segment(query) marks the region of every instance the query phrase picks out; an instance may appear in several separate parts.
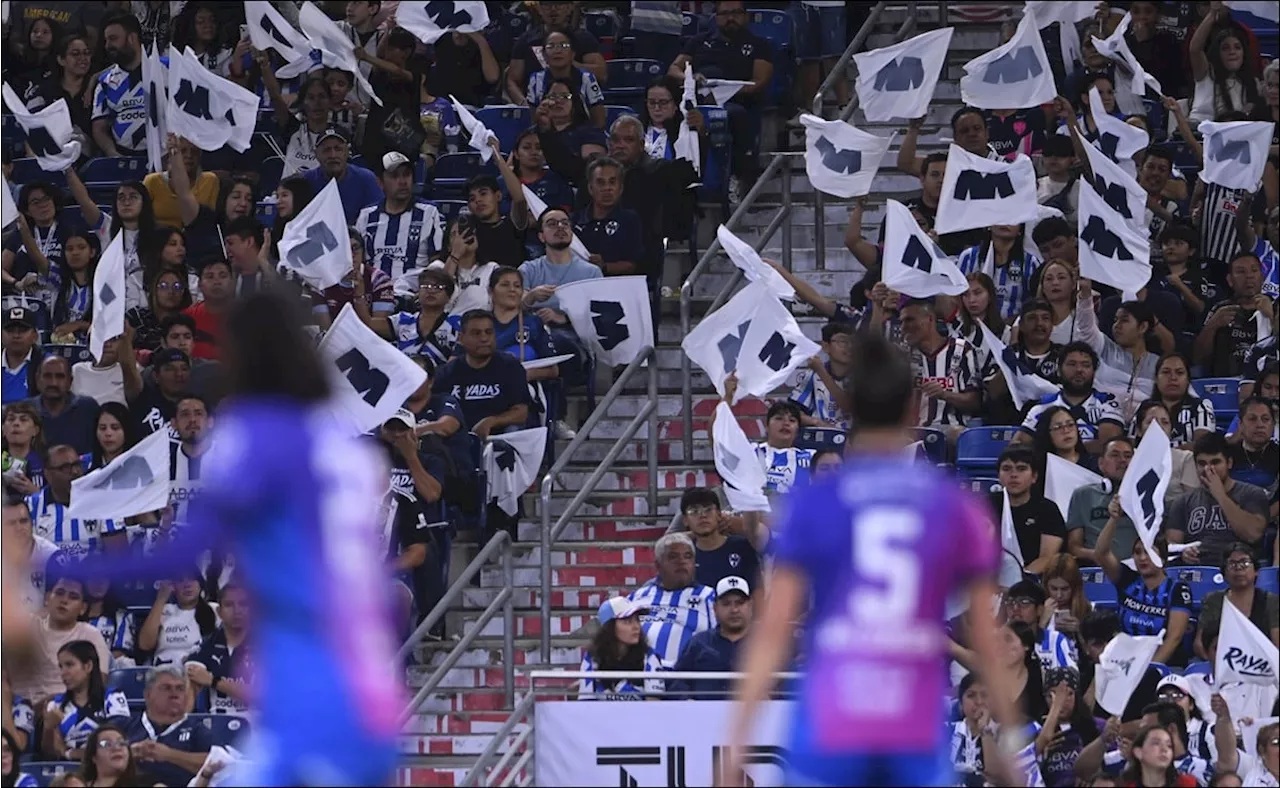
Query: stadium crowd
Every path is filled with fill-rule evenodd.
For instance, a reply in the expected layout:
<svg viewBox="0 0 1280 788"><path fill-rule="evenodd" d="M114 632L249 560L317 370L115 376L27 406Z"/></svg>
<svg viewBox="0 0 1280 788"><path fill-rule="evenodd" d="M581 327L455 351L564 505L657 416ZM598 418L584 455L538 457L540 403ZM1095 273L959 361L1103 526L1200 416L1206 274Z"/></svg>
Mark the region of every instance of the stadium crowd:
<svg viewBox="0 0 1280 788"><path fill-rule="evenodd" d="M31 572L17 587L36 623L34 653L5 665L5 785L21 760L79 761L84 784L207 784L219 766L210 753L252 721L252 610L230 554L213 553L160 579L123 583L102 568L114 553L150 549L184 527L217 416L221 319L232 302L261 288L298 286L279 264L285 228L331 180L337 182L355 265L338 286L304 292L319 334L350 304L362 322L421 366L429 378L376 433L392 469L380 537L406 632L442 595L456 527L514 528L515 519L485 499L479 448L488 435L529 425L571 439L578 419L564 392L590 384L596 364L555 297L558 286L604 276L645 275L657 310L669 239L690 236L697 183L735 205L757 179L762 110L812 95L866 13L841 3L752 3L787 9L793 37L786 50L751 29L744 3L489 3L492 25L482 33L449 33L428 47L395 22L395 2L323 3L355 47L360 74L321 66L292 79L276 78L284 58L251 46L240 3L9 2L3 76L30 112L66 99L83 157L63 172L42 172L6 112L2 162L20 215L3 238L4 552ZM968 276L963 296L907 299L881 282L882 239L863 238L864 197L853 203L845 243L867 272L841 304L780 264L776 269L825 323L820 354L797 373L791 397L770 403L758 452L773 497L840 469L852 335L882 331L911 356L919 384L920 461L950 464L973 490L990 494L997 523L1006 492L1026 578L1008 587L1001 612L1011 663L1026 681L1019 701L1046 785L1128 784L1145 765L1164 764L1181 784L1278 784L1277 726L1240 726L1275 714L1276 692L1216 690L1210 710L1197 705L1188 681L1212 664L1224 602L1231 602L1277 643L1277 512L1278 138L1259 190L1228 190L1196 180L1204 155L1189 124L1203 120L1280 119L1280 63L1262 61L1256 36L1219 3L1138 1L1106 5L1080 27L1084 65L1064 64L1055 25L1042 31L1062 95L1051 105L1002 111L961 108L949 121L956 144L984 158L1034 157L1040 202L1065 218L942 235L932 233L948 157L915 154L923 122L911 121L896 166L921 181L907 207ZM726 681L661 681L661 671L730 671L768 577L769 519L728 511L715 489L685 492L677 525L655 545L656 578L604 604L582 669L649 671L645 682L582 681L580 698L723 697ZM1093 177L1074 131L1096 140L1088 94L1097 87L1105 109L1152 137L1134 163L1147 196L1154 276L1133 301L1079 276L1075 219L1079 179ZM178 136L164 140L165 171L147 170L146 49L189 46L204 66L261 97L257 132L249 152L205 151ZM170 506L120 522L69 517L72 481L108 464L159 429L170 431ZM1170 437L1175 467L1155 564L1116 497L1138 441L1153 423ZM950 622L956 681L953 762L979 785L993 730L981 679L970 674L963 613ZM1165 633L1150 676L1124 710L1096 705L1094 667L1115 634L1152 635ZM118 234L126 252L128 327L96 360L88 352L94 267ZM1115 103L1116 66L1089 43L1112 30L1125 10L1134 18L1128 44L1167 95L1125 118ZM986 329L1059 391L1019 409L985 339ZM680 107L684 69L746 84L723 106ZM1045 491L1049 455L1099 475L1062 505ZM451 95L499 131L490 165L471 152ZM682 128L702 139L702 177L674 152ZM628 77L609 62L627 56L654 58L661 67ZM569 360L527 371L522 363L564 354ZM297 22L299 3L275 2L286 21ZM837 100L847 103L851 86L836 80ZM534 215L527 193L550 206ZM576 237L590 259L569 253Z"/></svg>

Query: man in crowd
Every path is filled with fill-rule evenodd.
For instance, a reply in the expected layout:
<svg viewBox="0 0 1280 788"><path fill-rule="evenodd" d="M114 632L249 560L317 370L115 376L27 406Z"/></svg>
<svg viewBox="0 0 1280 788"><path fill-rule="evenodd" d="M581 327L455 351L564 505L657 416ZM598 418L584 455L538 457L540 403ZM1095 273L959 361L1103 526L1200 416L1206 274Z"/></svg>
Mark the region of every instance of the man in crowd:
<svg viewBox="0 0 1280 788"><path fill-rule="evenodd" d="M3 376L2 398L5 403L26 399L36 393L36 371L44 354L40 347L34 311L22 306L13 306L6 310L3 325L3 351L4 363L0 371Z"/></svg>
<svg viewBox="0 0 1280 788"><path fill-rule="evenodd" d="M212 260L204 265L200 273L199 284L203 300L187 308L184 313L190 315L196 324L195 343L191 356L211 360L217 360L219 353L218 343L221 336L223 317L230 308L235 296L234 272L226 260Z"/></svg>
<svg viewBox="0 0 1280 788"><path fill-rule="evenodd" d="M1266 336L1259 329L1258 312L1267 317L1271 314L1272 304L1262 293L1261 261L1250 252L1237 254L1228 266L1227 283L1230 293L1229 297L1211 307L1205 316L1204 325L1194 342L1193 351L1195 363L1205 368L1211 376L1228 377L1241 375L1245 368L1244 363L1248 350Z"/></svg>
<svg viewBox="0 0 1280 788"><path fill-rule="evenodd" d="M416 420L412 412L402 408L383 424L378 434L388 453L390 476L390 487L385 501L388 511L380 535L385 556L402 606L397 612L401 617L396 622L402 626L409 623L409 615L415 600L421 613L427 613L435 601L422 596L418 570L427 563L429 553L449 549L443 526L447 525L442 486L446 476L442 458L423 451L414 430Z"/></svg>
<svg viewBox="0 0 1280 788"><path fill-rule="evenodd" d="M462 316L459 331L459 343L464 351L449 361L438 371L434 384L435 391L451 394L458 400L470 430L483 440L511 428L522 428L528 418L529 396L525 371L519 360L508 354L496 352L495 323L491 313L481 310L471 310Z"/></svg>
<svg viewBox="0 0 1280 788"><path fill-rule="evenodd" d="M51 582L44 598L43 614L37 617L33 623L33 653L30 660L21 665L12 675L11 683L15 694L30 699L44 699L66 690L59 667L58 652L65 644L74 641L85 641L91 643L98 654L100 670L105 671L110 662L110 651L101 635L93 625L80 620L88 608L84 584L80 579L67 575L49 578Z"/></svg>
<svg viewBox="0 0 1280 788"><path fill-rule="evenodd" d="M211 437L213 422L208 405L203 398L192 394L182 394L176 402L173 426L179 440L170 442L170 495L169 500L174 526L181 526L188 522L190 505L201 489L201 468L202 460L212 445Z"/></svg>
<svg viewBox="0 0 1280 788"><path fill-rule="evenodd" d="M101 359L90 358L72 365L72 395L87 397L102 405L108 402L125 403L122 369L118 360L119 338L113 338L104 343Z"/></svg>
<svg viewBox="0 0 1280 788"><path fill-rule="evenodd" d="M1101 454L1109 440L1122 434L1125 422L1115 398L1111 395L1098 391L1094 385L1098 364L1098 356L1087 343L1077 341L1066 346L1062 352L1061 373L1062 387L1059 393L1047 395L1028 412L1014 441L1030 441L1034 435L1041 414L1050 407L1057 405L1067 409L1077 420L1086 449L1093 454Z"/></svg>
<svg viewBox="0 0 1280 788"><path fill-rule="evenodd" d="M192 356L195 346L196 323L192 317L184 312L167 316L161 320L160 350L177 350L186 353L191 363L186 389L191 392L208 398L215 397L219 383L220 367L216 361ZM156 383L156 367L152 364L141 371L144 385Z"/></svg>
<svg viewBox="0 0 1280 788"><path fill-rule="evenodd" d="M632 601L650 605L641 625L649 646L667 669L673 667L684 648L696 633L711 629L717 624L713 608L714 592L712 588L697 583L695 577L695 549L692 539L685 533L668 533L656 541L655 548L655 563L658 575L627 596Z"/></svg>
<svg viewBox="0 0 1280 788"><path fill-rule="evenodd" d="M913 298L900 310L903 335L911 351L911 361L920 398L920 413L919 426L941 428L956 434L967 424L968 418L979 410L981 395L973 350L966 340L955 337L943 337L938 330L938 322L932 302Z"/></svg>
<svg viewBox="0 0 1280 788"><path fill-rule="evenodd" d="M250 709L249 689L252 678L253 662L252 649L248 643L252 617L248 591L233 578L219 592L218 617L221 623L215 632L204 639L199 648L186 662L184 667L187 678L195 688L210 690L210 712L241 715Z"/></svg>
<svg viewBox="0 0 1280 788"><path fill-rule="evenodd" d="M370 170L350 163L350 148L346 136L336 128L331 127L322 132L316 143L316 153L318 166L305 172L304 176L313 186L317 193L324 188L331 179L337 181L338 189L347 223L353 225L362 208L381 202L385 197L376 177Z"/></svg>
<svg viewBox="0 0 1280 788"><path fill-rule="evenodd" d="M1173 172L1173 154L1167 147L1153 144L1146 149L1141 169L1137 180L1148 196L1146 214L1150 241L1150 261L1153 266L1163 266L1163 248L1159 240L1165 228L1178 217L1177 202L1163 196Z"/></svg>
<svg viewBox="0 0 1280 788"><path fill-rule="evenodd" d="M1092 565L1097 563L1093 548L1099 535L1109 519L1108 508L1111 500L1118 490L1134 454L1134 444L1128 437L1118 436L1108 441L1105 450L1099 460L1099 470L1106 480L1102 483L1083 486L1074 491L1068 506L1067 529L1067 550L1080 562ZM1112 543L1112 551L1118 561L1128 559L1132 554L1132 546L1137 537L1136 528L1127 514L1121 513Z"/></svg>
<svg viewBox="0 0 1280 788"><path fill-rule="evenodd" d="M1034 298L1024 302L1020 311L1018 341L1006 346L1024 366L1051 383L1061 385L1059 372L1062 346L1051 341L1053 326L1053 315L1051 306L1043 299ZM988 398L986 407L1002 416L993 423L1017 423L1021 416L1014 407L1007 383L997 365L991 363L986 383Z"/></svg>
<svg viewBox="0 0 1280 788"><path fill-rule="evenodd" d="M47 445L68 444L81 454L88 453L93 447L93 438L99 406L95 401L87 397L72 394L71 364L64 356L50 355L42 358L37 369L36 381L39 395L28 400L41 414L43 440Z"/></svg>
<svg viewBox="0 0 1280 788"><path fill-rule="evenodd" d="M850 425L848 414L849 400L844 383L852 361L850 348L854 332L853 324L841 321L834 321L823 325L821 347L828 360L824 362L819 356L809 360L808 369L799 371L796 384L789 398L803 411L801 421L804 426L832 428L847 430Z"/></svg>
<svg viewBox="0 0 1280 788"><path fill-rule="evenodd" d="M140 768L164 785L184 785L190 782L203 765L212 746L212 731L201 722L188 716L187 711L190 690L184 668L176 664L167 664L153 668L148 672L144 692L145 708L134 716L127 730L131 751Z"/></svg>
<svg viewBox="0 0 1280 788"><path fill-rule="evenodd" d="M166 348L157 351L151 355L151 365L154 370L154 382L144 382L133 356L131 334L127 330L121 358L126 396L132 413L145 435L160 429L174 418L179 399L187 390L190 377L191 359L181 350Z"/></svg>
<svg viewBox="0 0 1280 788"><path fill-rule="evenodd" d="M1241 403L1239 415L1238 443L1228 443L1228 454L1232 478L1265 489L1275 484L1280 467L1280 449L1275 440L1275 415L1270 404L1260 397L1252 397Z"/></svg>
<svg viewBox="0 0 1280 788"><path fill-rule="evenodd" d="M598 157L588 165L586 178L591 199L588 206L578 213L575 219L575 232L591 254L590 262L599 267L605 275L653 274L645 269L644 239L640 218L635 212L621 206L621 198L623 193L624 173L620 163L608 157Z"/></svg>
<svg viewBox="0 0 1280 788"><path fill-rule="evenodd" d="M709 489L700 487L687 490L681 497L680 508L683 520L695 543L695 577L698 584L713 588L724 578L732 575L746 578L753 584L760 582L760 558L748 538L734 534L726 534L722 529L722 514L718 496Z"/></svg>
<svg viewBox="0 0 1280 788"><path fill-rule="evenodd" d="M998 463L998 474L1001 485L1008 496L1013 523L1024 565L1024 573L1041 575L1061 551L1067 534L1058 506L1036 492L1038 478L1036 453L1028 446L1015 444L1009 446L1001 453ZM993 501L998 516L1003 507L1003 495Z"/></svg>
<svg viewBox="0 0 1280 788"><path fill-rule="evenodd" d="M682 651L673 669L677 672L731 672L739 668L738 654L740 645L749 633L753 618L753 606L751 596L751 584L741 576L731 575L720 579L714 587L716 591L714 606L716 625L693 636ZM668 681L667 691L676 697L691 699L727 700L731 682L724 679L684 679Z"/></svg>
<svg viewBox="0 0 1280 788"><path fill-rule="evenodd" d="M1210 566L1222 565L1223 551L1232 543L1238 541L1259 546L1268 522L1270 498L1264 489L1231 478L1232 463L1227 443L1223 436L1215 432L1200 437L1195 441L1193 453L1201 486L1191 490L1175 501L1167 515L1165 525L1170 543L1201 541L1199 552L1201 562Z"/></svg>
<svg viewBox="0 0 1280 788"><path fill-rule="evenodd" d="M13 585L28 611L35 612L42 608L46 587L46 580L61 568L67 566L70 560L53 542L35 533L29 508L24 502L6 502L2 506L2 520L0 520L6 553L11 552L12 566L25 567L23 579Z"/></svg>
<svg viewBox="0 0 1280 788"><path fill-rule="evenodd" d="M443 246L443 233L439 211L435 206L414 196L414 166L403 153L392 151L382 157L383 172L379 181L386 198L361 208L353 226L364 238L366 264L382 271L394 281L409 270L426 267L432 258Z"/></svg>
<svg viewBox="0 0 1280 788"><path fill-rule="evenodd" d="M502 214L500 210L502 197L497 180L491 175L482 173L472 177L467 183L468 207L473 216L477 259L485 263L495 262L499 265L517 267L526 259L524 238L528 223L528 210L520 180L498 148L498 142L493 140L495 155L493 159L500 171L511 201L508 214Z"/></svg>
<svg viewBox="0 0 1280 788"><path fill-rule="evenodd" d="M260 255L264 241L264 228L253 216L242 216L231 220L224 230L227 258L232 270L234 281L234 294L239 297L247 297L268 284L276 274L275 269Z"/></svg>
<svg viewBox="0 0 1280 788"><path fill-rule="evenodd" d="M1076 226L1058 217L1050 217L1038 223L1032 232L1033 241L1045 260L1059 259L1069 264L1074 270L1078 270L1078 239Z"/></svg>
<svg viewBox="0 0 1280 788"><path fill-rule="evenodd" d="M104 546L110 542L113 549L126 547L128 542L123 522L112 520L82 520L69 515L72 482L84 475L84 466L77 451L69 445L54 445L47 450L45 469L45 487L26 498L35 534L51 541L69 558L81 560L98 549L100 539Z"/></svg>
<svg viewBox="0 0 1280 788"><path fill-rule="evenodd" d="M522 263L519 267L525 286L524 306L535 311L551 333L553 344L567 352L574 352L582 364L586 361L586 349L569 322L568 316L561 310L555 292L558 287L574 282L603 277L601 269L587 261L576 258L570 249L573 236L573 224L567 211L561 208L550 207L537 219L540 230L539 237L546 249L544 256Z"/></svg>
<svg viewBox="0 0 1280 788"><path fill-rule="evenodd" d="M534 23L514 43L506 77L507 93L518 102L524 98L528 77L544 67L539 55L548 33L559 30L569 36L572 46L572 50L579 59L573 62L573 68L591 73L602 87L606 84L608 72L597 38L581 27L575 15L579 12L575 3L558 0L549 3L544 0L536 6Z"/></svg>
<svg viewBox="0 0 1280 788"><path fill-rule="evenodd" d="M141 39L141 28L138 18L126 12L117 12L103 20L103 42L107 58L114 64L98 76L93 95L92 132L94 145L108 157L146 155L146 135L147 99L141 71L142 50Z"/></svg>
<svg viewBox="0 0 1280 788"><path fill-rule="evenodd" d="M1043 669L1077 667L1076 645L1070 635L1042 626L1042 618L1047 598L1045 590L1036 582L1029 580L1022 580L1010 587L1003 597L1009 621L1021 621L1031 627L1037 636L1036 650Z"/></svg>
<svg viewBox="0 0 1280 788"><path fill-rule="evenodd" d="M183 225L178 197L173 187L176 182L181 189L183 182L198 204L215 211L220 188L218 176L214 173L201 171L201 150L188 141L171 135L168 141L168 173L150 173L144 178L143 183L151 198L153 211L157 224L178 227ZM174 181L175 171L181 171L177 176L181 181Z"/></svg>

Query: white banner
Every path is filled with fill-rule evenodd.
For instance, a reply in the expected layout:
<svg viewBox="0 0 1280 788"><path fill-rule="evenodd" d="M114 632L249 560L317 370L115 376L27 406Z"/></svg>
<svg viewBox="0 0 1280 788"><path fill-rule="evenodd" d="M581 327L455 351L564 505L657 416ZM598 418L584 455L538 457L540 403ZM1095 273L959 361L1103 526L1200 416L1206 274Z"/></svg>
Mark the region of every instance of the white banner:
<svg viewBox="0 0 1280 788"><path fill-rule="evenodd" d="M955 144L951 144L936 216L935 231L942 234L996 225L1016 225L1037 219L1036 180L1034 165L1027 156L1019 154L1013 162L991 160L971 154Z"/></svg>
<svg viewBox="0 0 1280 788"><path fill-rule="evenodd" d="M1275 124L1271 122L1245 121L1221 122L1206 121L1199 124L1198 129L1203 136L1204 148L1204 166L1201 176L1202 180L1228 188L1256 191L1263 175Z"/></svg>
<svg viewBox="0 0 1280 788"><path fill-rule="evenodd" d="M771 266L763 261L756 250L733 234L725 225L721 224L717 230L717 238L732 262L743 271L746 278L753 282L762 282L768 286L780 300L794 301L796 297L795 291L791 284Z"/></svg>
<svg viewBox="0 0 1280 788"><path fill-rule="evenodd" d="M867 121L887 121L895 118L912 119L926 115L945 61L953 30L949 27L923 33L900 43L852 55L858 70L856 89L860 107Z"/></svg>
<svg viewBox="0 0 1280 788"><path fill-rule="evenodd" d="M982 321L977 321L983 334L984 346L989 349L991 356L1001 372L1016 407L1021 410L1027 401L1036 402L1044 395L1055 393L1059 390L1057 386L1040 376L1001 341Z"/></svg>
<svg viewBox="0 0 1280 788"><path fill-rule="evenodd" d="M245 14L251 42L254 48L265 52L273 48L287 63L309 55L311 47L306 38L293 27L267 0L245 0Z"/></svg>
<svg viewBox="0 0 1280 788"><path fill-rule="evenodd" d="M167 146L168 125L167 116L169 100L169 72L166 60L162 60L157 47L146 50L142 63L142 75L147 103L145 137L149 169L154 172L165 172L164 155Z"/></svg>
<svg viewBox="0 0 1280 788"><path fill-rule="evenodd" d="M934 239L922 230L909 209L895 200L889 199L886 205L883 257L882 279L891 289L912 297L923 298L941 294L956 296L968 290L968 282L953 260L942 251Z"/></svg>
<svg viewBox="0 0 1280 788"><path fill-rule="evenodd" d="M1131 51L1124 38L1132 22L1131 13L1126 12L1120 23L1106 39L1100 39L1095 36L1091 36L1092 43L1099 54L1121 64L1133 76L1128 89L1140 100L1145 94L1148 86L1158 94L1163 94L1162 86L1156 78L1146 73ZM1122 75L1117 73L1117 77Z"/></svg>
<svg viewBox="0 0 1280 788"><path fill-rule="evenodd" d="M452 95L449 97L461 123L469 135L469 146L480 153L482 161L486 163L491 159L494 153L489 140L496 139L496 135L474 116L468 108Z"/></svg>
<svg viewBox="0 0 1280 788"><path fill-rule="evenodd" d="M1172 459L1169 439L1163 430L1148 430L1139 443L1120 486L1119 495L1122 508L1134 523L1139 536L1151 559L1157 566L1163 566L1163 559L1153 547L1153 540L1163 527L1165 508L1165 493L1172 477Z"/></svg>
<svg viewBox="0 0 1280 788"><path fill-rule="evenodd" d="M788 379L792 371L819 353L820 347L806 337L789 311L765 283L753 282L739 292L726 304L703 319L683 340L682 347L691 360L704 370L722 397L725 377L735 371L739 382L734 404L748 396L765 397Z"/></svg>
<svg viewBox="0 0 1280 788"><path fill-rule="evenodd" d="M282 265L296 272L309 285L320 291L337 284L352 272L353 262L344 211L336 179L330 179L326 185L286 227L278 245Z"/></svg>
<svg viewBox="0 0 1280 788"><path fill-rule="evenodd" d="M1125 169L1101 150L1081 138L1082 146L1086 153L1094 178L1093 184L1099 197L1118 214L1137 233L1144 234L1148 232L1145 214L1147 207L1147 193Z"/></svg>
<svg viewBox="0 0 1280 788"><path fill-rule="evenodd" d="M1101 483L1103 477L1075 463L1070 462L1050 452L1046 457L1045 484L1045 497L1057 505L1065 522L1068 515L1069 504L1073 493L1081 487Z"/></svg>
<svg viewBox="0 0 1280 788"><path fill-rule="evenodd" d="M558 786L664 785L700 788L728 784L720 769L727 759L728 732L736 707L732 701L697 700L642 703L567 701L538 702L535 706L535 785L550 788ZM761 703L756 727L749 737L744 760L745 772L755 785L782 785L787 752L780 746L787 740L786 727L795 711L794 701L770 700Z"/></svg>
<svg viewBox="0 0 1280 788"><path fill-rule="evenodd" d="M642 276L621 276L578 281L556 287L556 294L561 308L569 317L575 332L588 346L599 363L615 366L624 366L631 363L645 347L654 346L654 331L652 321L652 309L646 278Z"/></svg>
<svg viewBox="0 0 1280 788"><path fill-rule="evenodd" d="M393 345L384 340L363 323L348 302L318 345L320 353L332 366L330 377L333 387L331 406L336 418L358 434L365 434L378 427L393 415L427 378L426 372Z"/></svg>
<svg viewBox="0 0 1280 788"><path fill-rule="evenodd" d="M278 77L289 78L312 70L319 65L339 69L353 73L358 87L380 105L382 101L373 90L360 68L360 63L355 56L353 43L343 31L313 3L308 1L303 4L298 14L299 26L307 38L308 50L305 55L290 62L275 72Z"/></svg>
<svg viewBox="0 0 1280 788"><path fill-rule="evenodd" d="M413 34L426 44L433 44L446 33L456 31L463 33L482 32L490 23L485 1L460 1L454 2L435 2L431 3L407 2L397 6L395 14L395 23Z"/></svg>
<svg viewBox="0 0 1280 788"><path fill-rule="evenodd" d="M1001 542L1002 552L1002 558L999 572L998 583L1002 588L1008 588L1022 580L1025 563L1017 537L1012 516L1010 500L1006 490L1002 490Z"/></svg>
<svg viewBox="0 0 1280 788"><path fill-rule="evenodd" d="M677 137L673 144L674 158L689 161L696 174L701 174L700 147L699 135L688 126L688 112L697 106L696 78L691 61L687 61L685 67L680 105L682 114Z"/></svg>
<svg viewBox="0 0 1280 788"><path fill-rule="evenodd" d="M1224 603L1214 670L1215 683L1220 685L1236 682L1261 685L1274 688L1280 675L1280 652L1267 635L1232 604Z"/></svg>
<svg viewBox="0 0 1280 788"><path fill-rule="evenodd" d="M806 130L806 172L814 188L831 195L846 198L865 195L869 192L882 160L896 133L886 138L859 130L848 122L836 120L828 121L806 113L800 116L800 121Z"/></svg>
<svg viewBox="0 0 1280 788"><path fill-rule="evenodd" d="M1079 180L1078 222L1079 242L1078 251L1080 276L1110 285L1122 291L1129 300L1148 283L1151 276L1149 235L1144 231L1136 230L1098 194L1085 179Z"/></svg>
<svg viewBox="0 0 1280 788"><path fill-rule="evenodd" d="M126 290L125 259L123 240L125 233L121 232L115 236L102 254L93 276L93 307L89 346L94 359L101 361L104 346L107 341L125 333L125 294Z"/></svg>
<svg viewBox="0 0 1280 788"><path fill-rule="evenodd" d="M80 143L73 140L73 128L66 100L61 98L35 113L30 112L6 81L0 89L3 95L3 102L25 133L25 142L31 149L42 170L50 172L63 172L77 161L81 152Z"/></svg>
<svg viewBox="0 0 1280 788"><path fill-rule="evenodd" d="M202 150L213 151L227 145L240 152L248 151L256 124L259 99L254 93L204 67L189 47L181 54L172 46L169 51L168 87L169 94L165 117L169 131L189 141Z"/></svg>
<svg viewBox="0 0 1280 788"><path fill-rule="evenodd" d="M704 79L703 87L710 92L717 106L724 107L730 99L738 93L741 89L754 83L750 81L719 79ZM686 62L686 69L691 66Z"/></svg>
<svg viewBox="0 0 1280 788"><path fill-rule="evenodd" d="M19 213L16 203L14 199L14 194L6 177L0 176L0 185L2 185L2 192L0 192L0 227L7 227L18 219Z"/></svg>
<svg viewBox="0 0 1280 788"><path fill-rule="evenodd" d="M538 427L490 436L485 443L483 451L483 463L486 470L488 488L486 500L496 501L499 507L509 515L516 516L519 498L533 482L542 463L548 433L546 428Z"/></svg>
<svg viewBox="0 0 1280 788"><path fill-rule="evenodd" d="M548 206L528 185L522 183L522 190L528 207L536 226L540 226L540 221L543 213L547 210ZM572 223L569 229L571 234L570 251L576 256L583 260L589 260L591 254L573 232ZM570 206L555 206L569 212Z"/></svg>
<svg viewBox="0 0 1280 788"><path fill-rule="evenodd" d="M1124 121L1107 113L1096 85L1089 91L1090 110L1098 132L1098 139L1085 148L1094 147L1104 153L1111 161L1115 162L1131 177L1136 177L1136 163L1133 157L1150 145L1150 139L1146 131L1139 127L1130 125Z"/></svg>
<svg viewBox="0 0 1280 788"><path fill-rule="evenodd" d="M748 439L728 404L722 401L717 404L712 437L713 457L716 470L723 483L723 488L730 508L735 511L770 511L769 501L763 492L767 479L754 447Z"/></svg>
<svg viewBox="0 0 1280 788"><path fill-rule="evenodd" d="M1012 38L1003 45L964 64L965 75L960 80L962 99L968 105L985 109L1023 109L1053 102L1057 92L1049 62L1040 37L1034 13L1026 11Z"/></svg>
<svg viewBox="0 0 1280 788"><path fill-rule="evenodd" d="M1156 636L1132 636L1124 633L1118 634L1108 643L1101 655L1096 672L1097 688L1096 699L1099 706L1111 715L1122 715L1134 691L1142 679L1154 655L1164 639L1164 629Z"/></svg>
<svg viewBox="0 0 1280 788"><path fill-rule="evenodd" d="M1042 30L1055 23L1059 23L1059 42L1063 60L1069 74L1073 69L1073 65L1082 61L1082 48L1076 24L1092 17L1096 12L1095 7L1077 0L1027 0L1025 7L1035 15L1037 27Z"/></svg>
<svg viewBox="0 0 1280 788"><path fill-rule="evenodd" d="M170 489L169 467L170 457L170 428L165 424L104 467L73 480L71 487L71 500L68 513L70 517L81 519L121 519L163 509L168 505Z"/></svg>

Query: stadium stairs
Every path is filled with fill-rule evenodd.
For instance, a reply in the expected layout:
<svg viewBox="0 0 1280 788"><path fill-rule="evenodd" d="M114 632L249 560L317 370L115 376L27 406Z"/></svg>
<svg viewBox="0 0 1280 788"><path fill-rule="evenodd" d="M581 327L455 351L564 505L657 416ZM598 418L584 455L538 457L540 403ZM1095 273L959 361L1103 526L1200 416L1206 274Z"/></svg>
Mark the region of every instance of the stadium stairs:
<svg viewBox="0 0 1280 788"><path fill-rule="evenodd" d="M716 402L707 377L695 365L693 380L693 452L686 457L683 442L678 298L667 298L658 330L658 511L648 511L647 425L629 442L552 549L551 665L540 662L540 549L541 509L535 486L524 498L525 519L520 523L515 551L515 655L517 697L528 688L527 670L578 667L597 607L608 597L629 592L653 576L653 544L670 522L684 489L718 484L707 439L708 420ZM459 785L512 711L503 695L503 619L494 617L407 726L401 738L402 763L397 778L401 786ZM791 266L828 296L843 301L863 271L842 243L851 203L828 200L825 209L825 266L817 268L814 195L799 158L792 172ZM644 374L636 375L586 440L552 490L551 517L559 516L646 401ZM946 148L951 113L960 106L958 81L961 63L999 44L999 23L958 23L946 69L921 136L920 155ZM479 580L447 614L445 640L420 644L408 673L410 692L417 690L504 586L497 563L482 569ZM918 193L918 181L892 166L905 124L865 124L857 111L853 122L885 135L896 129L900 134L883 163L864 216L864 235L874 238L881 224L886 198L904 199ZM737 233L748 242L756 242L780 204L781 186L770 182ZM700 316L733 275L733 264L721 255L695 285L694 316ZM866 48L887 45L907 17L906 5L890 5L879 19ZM734 409L748 437L762 439L766 402L750 399ZM451 563L455 577L479 551L475 535L460 534ZM707 248L722 217L719 207L706 205L699 229L698 252ZM939 4L920 2L917 33L939 27ZM802 305L794 308L805 333L816 339L823 321ZM681 243L668 252L668 265L690 270L690 251ZM773 124L786 129L792 151L802 150L803 134L783 118ZM765 256L783 260L778 233L765 247ZM765 141L777 138L766 123ZM496 785L509 775L489 775Z"/></svg>

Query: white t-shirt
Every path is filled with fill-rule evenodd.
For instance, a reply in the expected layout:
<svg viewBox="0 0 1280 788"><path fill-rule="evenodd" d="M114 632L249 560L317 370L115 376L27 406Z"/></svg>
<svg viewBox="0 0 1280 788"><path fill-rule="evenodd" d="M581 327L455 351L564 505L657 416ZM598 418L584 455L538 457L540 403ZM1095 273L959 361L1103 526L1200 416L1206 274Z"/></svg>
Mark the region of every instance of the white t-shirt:
<svg viewBox="0 0 1280 788"><path fill-rule="evenodd" d="M72 365L72 393L76 395L90 397L100 405L110 402L126 404L123 381L123 374L119 362L103 369L95 367L91 360Z"/></svg>
<svg viewBox="0 0 1280 788"><path fill-rule="evenodd" d="M1212 121L1218 113L1217 106L1219 102L1216 95L1217 85L1211 74L1206 74L1202 79L1196 82L1188 119L1193 129L1202 121ZM1242 84L1239 79L1232 77L1227 79L1226 85L1231 107L1238 111L1244 111L1244 93ZM1221 103L1224 111L1228 105L1224 99ZM1260 94L1263 89L1259 87Z"/></svg>
<svg viewBox="0 0 1280 788"><path fill-rule="evenodd" d="M318 166L315 150L320 137L323 132L311 132L305 122L300 118L300 125L289 137L285 153L282 174L282 178L303 173Z"/></svg>
<svg viewBox="0 0 1280 788"><path fill-rule="evenodd" d="M144 280L143 271L138 252L139 231L125 228L120 231L123 236L123 249L125 256L126 286L126 310L141 306L147 306L148 302ZM113 216L102 210L99 225L95 230L104 252L112 240Z"/></svg>
<svg viewBox="0 0 1280 788"><path fill-rule="evenodd" d="M453 296L445 310L448 315L460 315L472 309L492 310L489 283L492 273L500 266L495 261L478 265L466 270L459 268L455 280L456 288ZM444 269L444 263L437 261L430 264L428 268Z"/></svg>
<svg viewBox="0 0 1280 788"><path fill-rule="evenodd" d="M30 578L29 583L19 585L20 592L29 610L36 612L42 610L44 603L44 595L46 588L46 572L49 559L59 550L58 545L50 540L37 534L33 534L34 546L28 564L30 568Z"/></svg>
<svg viewBox="0 0 1280 788"><path fill-rule="evenodd" d="M198 649L203 637L196 619L195 609L184 610L174 603L169 603L164 606L158 640L152 664L180 663L189 655ZM215 612L215 627L218 623L215 605L211 605Z"/></svg>

